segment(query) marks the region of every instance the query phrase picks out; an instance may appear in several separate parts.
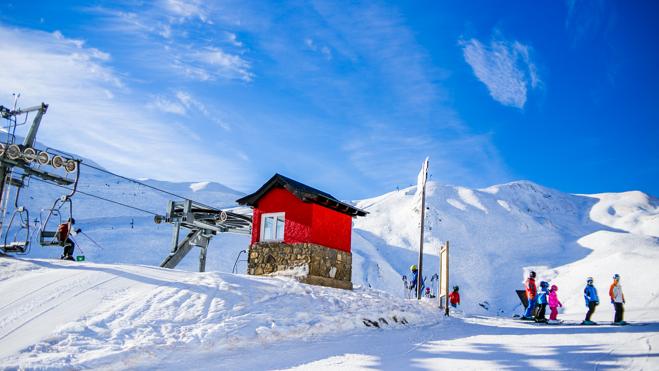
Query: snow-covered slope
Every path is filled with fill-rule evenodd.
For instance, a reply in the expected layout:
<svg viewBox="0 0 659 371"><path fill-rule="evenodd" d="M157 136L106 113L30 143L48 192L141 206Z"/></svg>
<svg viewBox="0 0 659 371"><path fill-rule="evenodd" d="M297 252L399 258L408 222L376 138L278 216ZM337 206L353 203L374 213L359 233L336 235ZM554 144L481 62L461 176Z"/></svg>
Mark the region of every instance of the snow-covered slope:
<svg viewBox="0 0 659 371"><path fill-rule="evenodd" d="M477 190L429 183L427 194L425 249L426 277L435 272L438 265L437 250L442 241L449 240L451 244L451 285L460 285L465 309L473 313L488 313L477 304L487 302L490 313L510 315L521 308L514 290L521 288L526 272L532 268L538 272L540 280L548 280L559 286L559 296L565 304L565 313L584 314L582 292L586 277L593 276L604 302L608 307L608 287L613 273L620 273L628 303L627 314L641 318L659 318L659 290L648 282L659 282L659 240L656 233L659 226L659 201L640 192L592 195L577 195L565 194L524 180ZM356 220L354 247L358 274L356 278L392 292L400 291L401 282L390 277L407 273L410 265L417 262L419 209L414 200L415 187L356 202L358 206L370 212L367 217ZM601 309L596 318L608 318L611 314Z"/></svg>
<svg viewBox="0 0 659 371"><path fill-rule="evenodd" d="M215 351L266 345L293 339L309 341L324 335L343 334L366 330L365 320L383 329L417 326L437 321L441 316L432 305L421 305L395 297L380 291L358 289L354 291L317 287L299 283L290 277L265 278L221 273L192 273L146 266L84 263L46 260L20 260L0 257L0 312L0 368L30 368L72 369L110 367L120 370L140 362L156 364L173 351L183 352Z"/></svg>
<svg viewBox="0 0 659 371"><path fill-rule="evenodd" d="M659 280L659 275L653 267L659 258L659 200L641 192L612 193L592 195L573 195L546 188L528 181L519 181L478 190L429 182L427 196L425 259L425 273L427 277L438 270L437 250L442 241L451 241L451 284L460 285L465 309L472 313L487 313L477 304L487 302L491 313L510 314L519 311L519 302L513 290L520 288L526 271L535 268L541 278L558 284L566 313L583 311L580 292L586 277L594 276L602 297L606 295L611 274L622 274L630 312L638 311L659 318L659 305L656 288L645 283ZM353 280L355 284L384 290L403 297L402 275L409 274L409 265L417 263L419 206L414 203L415 186L373 198L354 202L357 206L369 211L369 215L355 220L353 236ZM77 242L90 262L158 265L170 249L171 226L167 224L156 225L149 214L102 201L79 193L74 197L74 216L84 231L103 247L98 247L84 236L77 236ZM156 213L163 213L170 196L83 166L80 190L121 202ZM148 180L149 184L216 207L236 206L234 201L243 194L216 183L173 183ZM207 266L208 271L232 272L239 253L250 244L247 236L225 234L212 239ZM29 192L23 193L20 200L34 210L47 207L62 193L62 189L33 182ZM34 247L29 256L38 258L59 257L59 248ZM180 265L181 269L196 270L198 254L194 250ZM238 272L245 272L246 265L243 254L236 266Z"/></svg>
<svg viewBox="0 0 659 371"><path fill-rule="evenodd" d="M76 253L83 253L89 261L108 263L125 263L158 265L170 250L172 228L170 224L156 225L153 220L153 214L164 215L169 200L182 200L176 197L97 170L87 166L82 166L78 191L73 198L73 215L77 224L86 234L74 237L80 248ZM47 248L39 247L35 221L45 219L55 200L70 191L62 188L32 180L29 188L21 192L18 204L26 206L30 211L32 248L28 256L40 258L59 257L62 249L58 246ZM183 182L179 183L142 179L142 183L218 208L235 207L235 200L245 194L220 184L211 182ZM245 237L237 235L223 235L215 238L211 243L209 270L231 271L238 253L247 246ZM180 268L193 270L197 267L197 254L191 254L181 263ZM49 229L54 230L61 219L55 216L49 223ZM95 198L90 194L137 208L133 209L114 203ZM63 221L71 215L67 206L61 210ZM95 167L99 166L88 160L82 160ZM100 247L86 237L87 235L102 247ZM240 262L241 268L245 269L245 262ZM22 231L17 237L24 239ZM216 255L222 249L222 257ZM15 234L10 233L10 241Z"/></svg>

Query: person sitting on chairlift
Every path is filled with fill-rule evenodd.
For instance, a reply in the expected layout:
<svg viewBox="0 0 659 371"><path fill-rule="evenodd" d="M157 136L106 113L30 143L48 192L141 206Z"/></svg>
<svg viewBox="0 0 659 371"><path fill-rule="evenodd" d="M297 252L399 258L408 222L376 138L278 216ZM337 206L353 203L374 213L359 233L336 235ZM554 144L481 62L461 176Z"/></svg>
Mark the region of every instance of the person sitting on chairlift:
<svg viewBox="0 0 659 371"><path fill-rule="evenodd" d="M72 226L76 223L74 218L69 218L66 222L59 225L57 229L56 237L60 245L64 247L63 253L60 259L66 260L70 260L75 261L73 255L75 248L75 244L70 237L72 235L76 235L81 232L80 228L74 231Z"/></svg>

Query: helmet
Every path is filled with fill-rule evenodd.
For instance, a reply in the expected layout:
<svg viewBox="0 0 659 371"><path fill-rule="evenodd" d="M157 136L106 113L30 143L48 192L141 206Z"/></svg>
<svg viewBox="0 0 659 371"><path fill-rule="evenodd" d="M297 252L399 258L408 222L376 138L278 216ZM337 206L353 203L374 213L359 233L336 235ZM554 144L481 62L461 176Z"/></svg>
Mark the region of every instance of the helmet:
<svg viewBox="0 0 659 371"><path fill-rule="evenodd" d="M529 274L529 277L534 278L536 277L536 273L535 271L531 271Z"/></svg>
<svg viewBox="0 0 659 371"><path fill-rule="evenodd" d="M75 224L75 220L74 218L70 218L66 221L72 224Z"/></svg>
<svg viewBox="0 0 659 371"><path fill-rule="evenodd" d="M617 274L614 274L613 278L614 280L618 280L620 279L620 275L616 273Z"/></svg>
<svg viewBox="0 0 659 371"><path fill-rule="evenodd" d="M587 283L592 283L593 282L593 278L592 277L588 277L587 279Z"/></svg>
<svg viewBox="0 0 659 371"><path fill-rule="evenodd" d="M418 270L416 265L412 265L410 268L411 271L416 271Z"/></svg>
<svg viewBox="0 0 659 371"><path fill-rule="evenodd" d="M549 287L549 286L548 282L544 281L541 281L540 284L540 286L544 288Z"/></svg>
<svg viewBox="0 0 659 371"><path fill-rule="evenodd" d="M551 288L552 291L557 291L558 289L559 288L555 285L552 285Z"/></svg>
<svg viewBox="0 0 659 371"><path fill-rule="evenodd" d="M459 291L459 285L458 287L457 285L453 287L454 292L455 291Z"/></svg>

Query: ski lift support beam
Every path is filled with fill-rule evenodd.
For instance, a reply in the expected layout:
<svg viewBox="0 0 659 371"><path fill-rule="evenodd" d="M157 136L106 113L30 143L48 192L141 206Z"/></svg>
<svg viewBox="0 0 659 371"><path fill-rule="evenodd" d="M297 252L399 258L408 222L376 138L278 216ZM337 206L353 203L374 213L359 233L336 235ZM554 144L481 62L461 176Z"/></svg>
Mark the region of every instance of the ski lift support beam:
<svg viewBox="0 0 659 371"><path fill-rule="evenodd" d="M79 174L79 166L80 160L75 160L77 174L74 180L33 167L31 161L27 161L21 157L14 159L9 159L5 150L0 158L0 211L4 216L5 205L9 200L3 200L5 186L13 186L20 189L25 186L23 179L19 179L9 176L14 168L20 168L23 172L23 177L30 177L34 176L43 180L63 186L68 186L73 185L75 190ZM40 105L22 109L12 110L0 105L0 117L9 120L17 116L33 112L37 112L22 145L18 145L21 151L27 148L33 148L35 144L38 130L44 114L47 112L48 104L42 103ZM9 252L25 252L5 244L0 246L0 251ZM8 130L8 142L13 140L13 135ZM3 220L0 220L0 234L2 233L3 225Z"/></svg>
<svg viewBox="0 0 659 371"><path fill-rule="evenodd" d="M155 216L154 221L158 224L165 222L173 225L172 247L171 251L159 266L166 268L174 269L191 250L195 246L200 247L199 264L199 272L205 272L207 249L211 239L218 233L226 233L251 234L252 221L249 216L208 207L190 200L182 201L169 201L166 216ZM181 227L188 230L187 235L181 240Z"/></svg>

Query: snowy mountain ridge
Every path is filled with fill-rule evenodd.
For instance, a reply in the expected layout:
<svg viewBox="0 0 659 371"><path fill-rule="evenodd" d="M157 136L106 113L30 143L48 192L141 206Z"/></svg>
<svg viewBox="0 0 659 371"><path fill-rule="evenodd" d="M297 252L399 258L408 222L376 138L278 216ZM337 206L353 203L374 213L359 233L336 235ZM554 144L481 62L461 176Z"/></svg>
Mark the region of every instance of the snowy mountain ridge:
<svg viewBox="0 0 659 371"><path fill-rule="evenodd" d="M560 292L567 297L566 311L582 312L583 301L579 293L587 276L594 276L601 286L608 285L611 275L618 273L629 279L628 296L636 296L634 290L638 290L638 302L629 306L632 311L651 304L657 313L656 289L644 294L645 285L631 286L636 282L652 282L659 278L653 267L659 256L659 200L638 191L589 195L567 194L526 181L518 181L477 190L429 182L427 189L426 231L424 245L428 263L425 276L437 270L437 250L444 240L451 241L451 285L459 284L462 295L471 299L465 303L465 308L476 313L483 311L478 304L486 302L499 313L511 314L519 310L519 302L513 290L521 288L526 270L535 269L540 278L567 288ZM393 281L386 284L373 278L384 272L405 274L411 264L416 263L415 254L404 253L418 251L419 212L414 200L415 186L358 202L357 206L370 212L368 217L356 220L357 253L366 248L360 239L377 248L370 251L369 260L377 262L379 272L365 269L364 280L387 290L394 290L397 283ZM393 254L404 259L386 259ZM607 295L608 287L601 295Z"/></svg>
<svg viewBox="0 0 659 371"><path fill-rule="evenodd" d="M451 241L451 285L458 284L466 300L464 306L468 311L478 313L483 311L479 303L487 302L497 312L509 314L519 310L519 302L513 292L520 287L526 271L536 268L541 278L570 287L576 292L586 276L593 276L607 282L613 273L634 276L635 267L643 267L653 261L636 258L654 258L659 246L659 201L654 197L638 191L589 195L567 194L524 180L477 189L445 185L432 181L428 183L425 242L425 275L427 279L438 270L437 250L443 241ZM171 196L84 166L78 193L74 198L74 214L83 230L103 247L98 247L82 236L76 241L90 262L158 265L171 248L171 225L155 225L152 215L103 201L83 194L94 194L155 213L162 214ZM368 216L355 219L353 234L353 283L403 296L402 275L409 275L409 266L418 262L419 206L414 204L415 186L371 198L355 201L355 205L369 212ZM217 183L207 182L187 182L175 183L146 179L144 183L217 207L232 207L242 193ZM244 255L237 261L241 251L248 247L249 237L241 235L224 234L213 238L206 269L225 272L246 271ZM35 182L32 191L22 199L27 205L36 209L49 205L64 190ZM58 257L60 250L34 247L29 257ZM631 260L614 266L599 267L608 254L615 254ZM196 270L197 258L193 251L180 265L181 269ZM558 274L569 266L571 275ZM586 267L577 273L574 265ZM622 249L620 244L634 248Z"/></svg>

